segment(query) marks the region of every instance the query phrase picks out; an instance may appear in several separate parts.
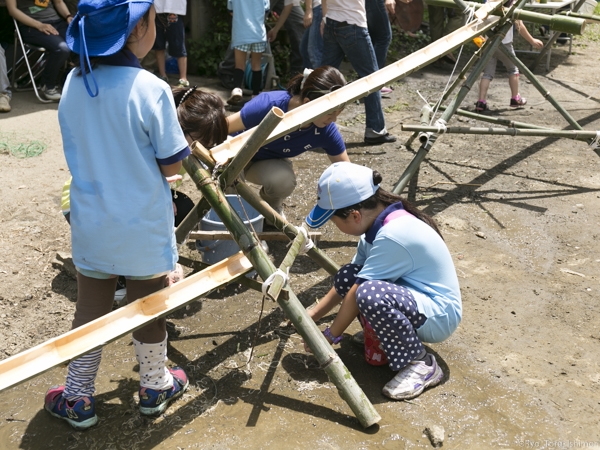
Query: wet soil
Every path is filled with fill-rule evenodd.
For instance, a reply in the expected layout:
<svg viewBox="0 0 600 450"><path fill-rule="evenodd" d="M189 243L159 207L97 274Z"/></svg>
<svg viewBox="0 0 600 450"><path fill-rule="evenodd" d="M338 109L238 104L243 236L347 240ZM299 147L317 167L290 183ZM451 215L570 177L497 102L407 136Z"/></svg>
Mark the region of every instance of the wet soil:
<svg viewBox="0 0 600 450"><path fill-rule="evenodd" d="M43 395L49 386L64 382L65 367L58 367L1 393L0 400L0 449L65 449L322 448L431 448L424 429L439 426L445 430L444 449L600 448L600 242L600 157L583 142L546 138L446 135L440 137L420 169L416 199L419 206L437 218L460 276L465 318L456 333L446 342L429 346L446 373L442 384L407 402L392 401L381 395L381 388L394 374L386 367L369 367L347 337L360 329L354 322L337 351L382 417L380 424L364 430L313 357L305 353L299 335L288 325L278 305L266 302L260 323L261 295L238 285L229 286L169 316L169 358L187 370L191 380L188 392L157 419L142 418L137 409L137 368L129 336L106 345L97 385L98 427L79 433L42 411ZM41 156L23 159L0 153L0 244L0 360L69 330L76 293L76 282L55 261L57 252L70 253L69 229L60 212L60 191L69 173L61 149L56 104L40 105L31 93L15 93L12 113L0 116L0 134L15 143L36 139L48 144ZM352 161L378 169L384 175L384 187L390 189L415 154L403 145L410 134L400 130L400 123L417 123L422 101L416 90L430 101L438 98L447 81L451 67L429 67L395 84L391 98L383 100L389 130L400 137L397 143L376 147L363 147L364 106L349 104L339 121ZM586 130L600 129L600 91L597 74L599 43L577 37L572 56L561 46L554 51L550 73L537 69L538 78ZM508 80L500 72L488 95L492 115L562 129L568 124L522 76L520 93L530 101L524 109L508 110ZM322 154L307 153L295 159L299 185L285 207L288 220L299 224L314 202L316 181L328 162ZM292 287L306 307L328 291L332 279L310 259L300 255L292 268ZM350 260L356 242L327 225L318 244L340 265ZM277 265L286 251L285 244L272 242L269 248ZM226 95L215 80L195 79L195 83ZM483 126L473 120L455 117L450 125ZM472 110L477 94L471 91L462 106ZM188 181L182 190L197 200L196 188ZM183 254L198 256L189 244L181 248ZM331 314L320 322L322 328L334 318ZM251 345L255 354L247 365Z"/></svg>

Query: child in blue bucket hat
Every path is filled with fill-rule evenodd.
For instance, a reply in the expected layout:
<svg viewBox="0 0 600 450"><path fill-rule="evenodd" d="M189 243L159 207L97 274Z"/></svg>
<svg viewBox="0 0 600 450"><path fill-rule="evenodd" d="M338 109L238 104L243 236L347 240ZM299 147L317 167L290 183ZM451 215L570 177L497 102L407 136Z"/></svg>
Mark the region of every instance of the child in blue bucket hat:
<svg viewBox="0 0 600 450"><path fill-rule="evenodd" d="M79 64L67 77L58 111L65 156L72 176L70 213L73 260L77 268L78 294L73 329L109 313L112 309L117 276L124 275L127 281L127 296L130 302L164 288L166 274L174 268L178 258L174 234L174 218L170 191L166 178L177 174L190 150L177 118L173 97L167 84L142 68L139 62L152 48L155 38L155 12L151 0L80 0L76 14L67 31L66 42L72 51L79 54ZM133 341L140 377L139 406L141 415L161 414L171 401L182 395L188 385L188 379L182 368L166 368L167 350L166 319L161 318L133 332ZM65 420L76 429L85 429L97 424L94 399L94 384L101 358L101 347L70 362L65 385L50 388L45 397L45 409L54 416Z"/></svg>
<svg viewBox="0 0 600 450"><path fill-rule="evenodd" d="M425 389L441 382L444 375L433 354L425 349L423 342L435 343L446 340L458 328L462 315L462 305L458 280L450 253L433 219L402 198L381 188L382 175L370 168L346 162L337 162L328 167L320 178L318 186L318 202L306 219L309 226L317 229L331 219L338 229L347 235L361 236L356 253L351 263L342 267L334 277L333 287L315 307L309 310L309 314L316 322L341 302L340 308L331 326L325 329L324 334L330 343L338 343L347 327L358 316L365 330L365 356L371 364L380 365L368 359L366 332L372 327L386 357L390 368L397 373L383 388L383 394L393 399L409 399L420 395Z"/></svg>

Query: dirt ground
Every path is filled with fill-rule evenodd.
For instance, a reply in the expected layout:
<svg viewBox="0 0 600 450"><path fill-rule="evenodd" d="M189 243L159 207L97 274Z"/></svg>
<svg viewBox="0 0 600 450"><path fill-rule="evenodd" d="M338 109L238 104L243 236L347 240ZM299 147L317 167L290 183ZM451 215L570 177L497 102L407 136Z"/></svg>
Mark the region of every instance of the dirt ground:
<svg viewBox="0 0 600 450"><path fill-rule="evenodd" d="M419 206L434 216L442 228L460 278L465 314L458 331L447 342L428 346L445 370L444 382L410 402L391 401L381 394L381 388L394 374L386 367L369 367L347 337L336 350L382 416L380 424L364 431L314 358L305 353L299 335L286 325L279 307L267 302L260 324L261 295L237 285L218 291L169 317L170 360L184 367L191 378L190 390L161 417L150 421L137 411L137 370L129 336L106 345L97 385L98 426L82 434L51 417L41 408L46 388L63 382L66 371L61 366L1 393L0 400L0 449L60 449L325 448L431 448L423 429L440 425L445 431L444 449L600 448L600 238L600 157L583 142L545 138L445 135L440 138L421 167L416 198ZM0 136L12 146L35 139L48 145L42 155L21 159L7 153L0 154L0 360L68 331L73 314L77 283L54 262L57 252L70 253L70 231L60 212L60 190L69 173L61 148L56 104L41 105L31 92L14 94L11 113L0 116ZM378 147L362 146L363 105L349 105L339 121L352 161L375 168L384 174L384 187L390 189L414 155L403 145L410 133L400 131L400 123L417 123L422 101L416 90L429 100L437 99L448 79L449 68L429 67L397 83L390 99L383 100L389 130L400 137L397 143ZM538 78L586 130L600 129L599 42L578 36L571 55L561 46L554 51L550 73L537 69ZM493 115L560 129L568 124L522 76L521 93L530 101L524 110L509 110L507 77L500 75L491 85L489 100ZM315 200L316 181L328 162L324 156L308 152L294 161L299 185L285 207L289 221L299 224ZM292 270L292 288L307 307L328 290L332 279L310 259L300 255ZM339 265L349 261L356 243L327 225L319 244ZM282 242L269 244L277 265L287 249ZM226 95L215 80L197 79L193 82ZM260 330L252 361L245 365L258 325ZM477 94L471 91L462 106L472 110ZM450 124L476 126L473 120L455 117ZM197 189L188 181L182 189L197 200ZM181 252L198 257L189 243ZM348 336L360 328L356 322L347 330ZM322 329L332 320L332 314L320 323Z"/></svg>

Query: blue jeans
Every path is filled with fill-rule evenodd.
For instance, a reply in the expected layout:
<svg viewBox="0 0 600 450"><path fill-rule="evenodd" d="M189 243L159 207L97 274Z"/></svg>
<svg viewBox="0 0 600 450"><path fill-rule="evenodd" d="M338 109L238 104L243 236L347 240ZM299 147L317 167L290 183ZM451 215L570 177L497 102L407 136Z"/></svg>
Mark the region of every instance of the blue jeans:
<svg viewBox="0 0 600 450"><path fill-rule="evenodd" d="M314 69L320 67L322 59L324 42L320 32L320 27L322 19L322 6L320 5L313 8L313 18L311 26L305 30L301 43L300 50L303 60L304 68Z"/></svg>
<svg viewBox="0 0 600 450"><path fill-rule="evenodd" d="M340 22L327 18L324 34L324 46L322 64L339 68L345 55L360 78L365 77L378 70L378 65L368 29L344 22ZM385 128L385 120L381 105L381 95L379 90L368 95L365 100L366 128L381 133Z"/></svg>
<svg viewBox="0 0 600 450"><path fill-rule="evenodd" d="M48 23L58 31L59 35L48 35L28 26L20 25L19 26L23 41L26 43L45 48L47 55L47 62L41 77L41 84L46 86L49 89L56 87L61 69L62 69L70 54L70 51L65 41L66 32L68 25L66 21L62 19L57 21Z"/></svg>
<svg viewBox="0 0 600 450"><path fill-rule="evenodd" d="M365 4L366 8L368 31L371 38L378 65L380 69L386 66L386 60L388 49L392 39L392 32L389 17L385 5L385 0L366 0Z"/></svg>

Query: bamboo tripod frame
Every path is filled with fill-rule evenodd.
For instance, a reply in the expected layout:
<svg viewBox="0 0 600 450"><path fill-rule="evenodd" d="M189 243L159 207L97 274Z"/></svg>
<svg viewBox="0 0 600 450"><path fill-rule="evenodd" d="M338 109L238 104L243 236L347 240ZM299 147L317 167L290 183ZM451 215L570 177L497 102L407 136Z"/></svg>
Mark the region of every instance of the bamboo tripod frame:
<svg viewBox="0 0 600 450"><path fill-rule="evenodd" d="M421 115L421 125L402 125L402 130L414 132L405 145L410 148L412 142L418 137L421 145L407 168L403 173L393 188L393 193L400 194L418 172L420 165L441 133L486 134L518 136L549 136L591 141L599 135L596 131L584 131L574 118L566 111L528 68L514 55L510 54L503 45L499 45L501 40L512 23L509 17L525 19L519 12L526 0L521 0L514 5L515 11L511 14L507 13L502 23L492 31L491 37L471 59L461 73L435 106L444 112L434 127L428 124L432 110L430 104L423 108ZM527 123L513 122L506 123L506 128L489 128L445 127L452 116L459 111L459 107L473 85L479 78L489 60L498 49L512 61L542 95L565 119L576 131L554 130ZM440 105L458 85L461 78L471 66L473 69L452 101L445 107ZM480 114L461 111L458 113L483 121L494 122L494 119ZM438 6L454 7L452 1L446 0L426 0L426 3ZM412 197L415 190L411 190ZM496 119L496 123L502 123Z"/></svg>

